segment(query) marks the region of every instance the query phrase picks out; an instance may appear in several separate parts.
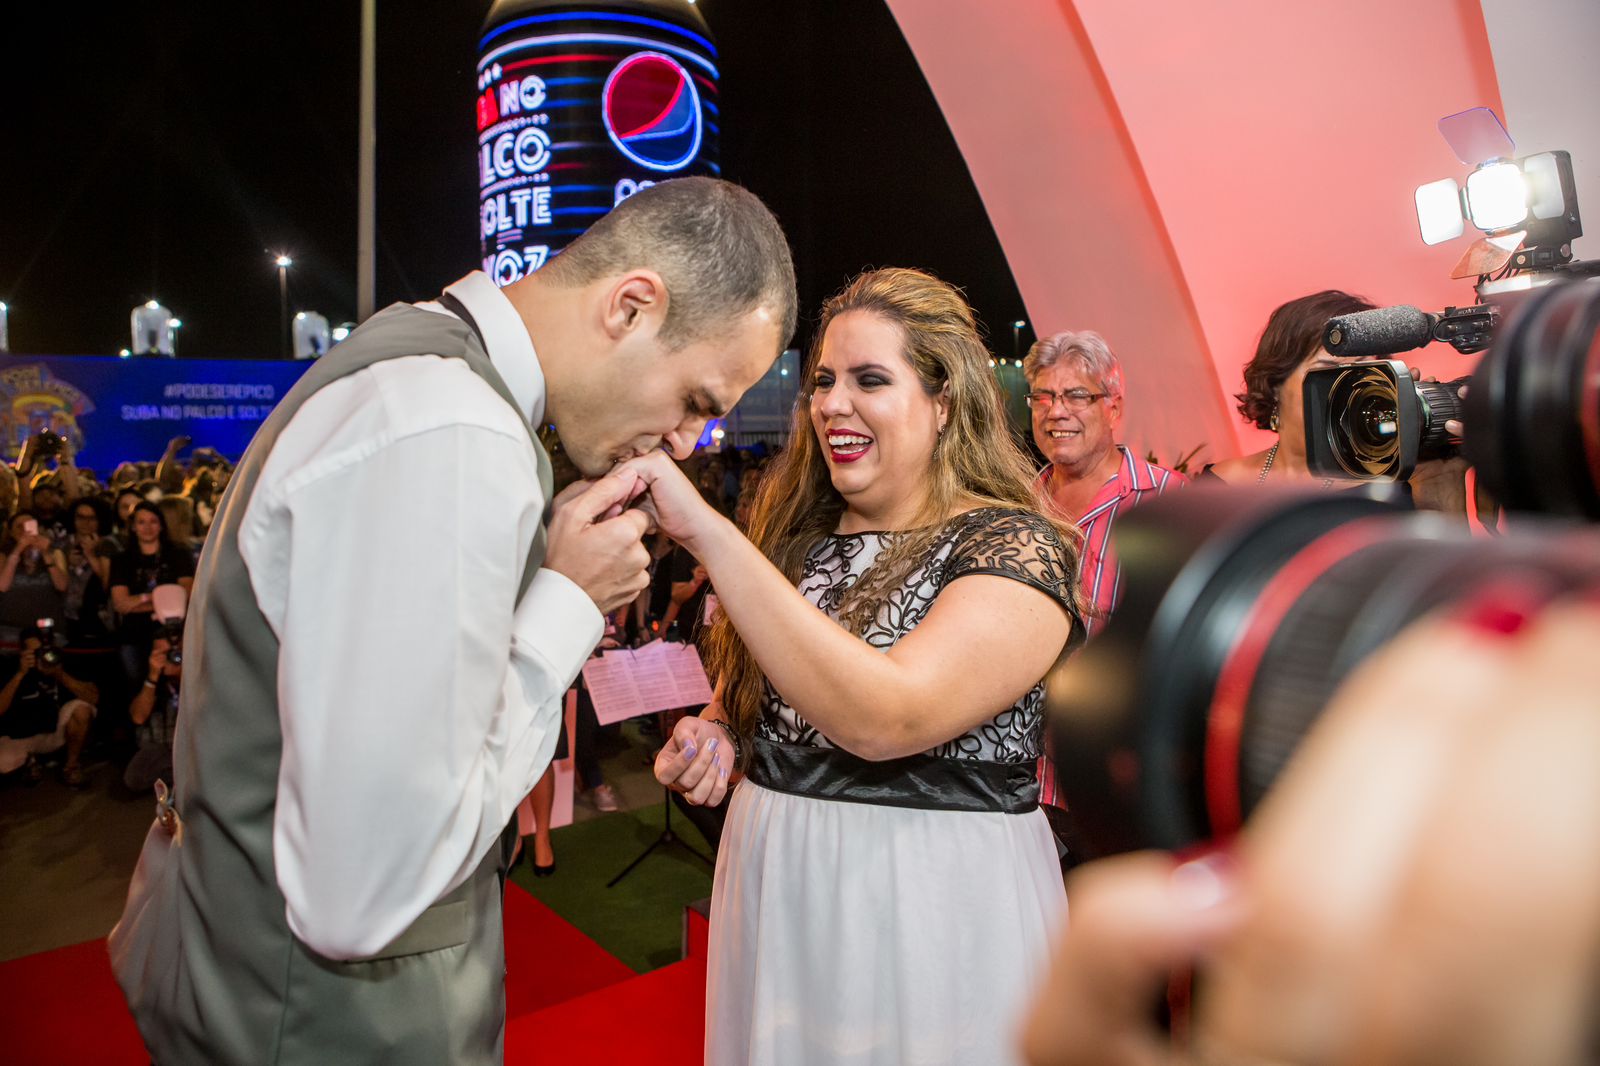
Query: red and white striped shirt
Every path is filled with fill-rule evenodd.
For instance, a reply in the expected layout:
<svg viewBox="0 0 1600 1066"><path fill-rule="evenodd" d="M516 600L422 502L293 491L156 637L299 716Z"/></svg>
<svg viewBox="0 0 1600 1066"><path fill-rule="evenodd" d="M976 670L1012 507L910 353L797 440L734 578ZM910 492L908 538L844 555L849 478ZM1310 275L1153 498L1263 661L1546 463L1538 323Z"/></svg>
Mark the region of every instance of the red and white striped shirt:
<svg viewBox="0 0 1600 1066"><path fill-rule="evenodd" d="M1120 570L1111 543L1112 527L1121 509L1137 505L1187 483L1183 475L1135 457L1126 447L1118 445L1123 461L1116 474L1108 479L1085 513L1075 520L1083 535L1079 567L1081 590L1087 609L1083 619L1087 636L1091 637L1109 618L1120 597ZM1040 757L1041 803L1061 807L1065 806L1058 789L1053 761L1047 754ZM1055 466L1046 465L1032 485L1041 507L1051 507L1049 485Z"/></svg>

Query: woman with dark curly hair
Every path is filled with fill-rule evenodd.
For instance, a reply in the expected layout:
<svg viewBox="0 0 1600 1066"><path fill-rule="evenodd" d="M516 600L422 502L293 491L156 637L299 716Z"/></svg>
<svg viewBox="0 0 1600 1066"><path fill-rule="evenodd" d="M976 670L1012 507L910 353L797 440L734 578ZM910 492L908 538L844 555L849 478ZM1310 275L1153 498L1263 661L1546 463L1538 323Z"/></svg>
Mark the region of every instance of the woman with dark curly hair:
<svg viewBox="0 0 1600 1066"><path fill-rule="evenodd" d="M1339 290L1326 290L1284 303L1272 312L1252 359L1244 369L1244 392L1236 394L1237 408L1245 421L1277 434L1277 439L1264 450L1206 466L1196 481L1216 479L1228 483L1280 483L1314 480L1307 466L1301 386L1306 371L1337 365L1340 361L1322 348L1322 337L1329 318L1373 308L1366 300Z"/></svg>

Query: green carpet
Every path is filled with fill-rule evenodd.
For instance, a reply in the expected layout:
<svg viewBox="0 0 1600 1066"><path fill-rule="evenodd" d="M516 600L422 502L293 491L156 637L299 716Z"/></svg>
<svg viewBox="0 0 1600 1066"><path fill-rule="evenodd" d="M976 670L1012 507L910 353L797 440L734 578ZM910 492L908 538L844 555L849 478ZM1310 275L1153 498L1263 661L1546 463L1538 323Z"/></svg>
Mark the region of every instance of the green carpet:
<svg viewBox="0 0 1600 1066"><path fill-rule="evenodd" d="M551 835L558 869L552 877L534 878L528 863L519 863L512 879L630 968L642 973L678 961L682 956L683 909L687 904L711 895L711 868L678 845L661 846L612 889L605 885L656 839L663 826L663 809L660 803L636 810L615 813L554 830ZM702 854L711 855L702 837L675 809L671 823L675 832Z"/></svg>

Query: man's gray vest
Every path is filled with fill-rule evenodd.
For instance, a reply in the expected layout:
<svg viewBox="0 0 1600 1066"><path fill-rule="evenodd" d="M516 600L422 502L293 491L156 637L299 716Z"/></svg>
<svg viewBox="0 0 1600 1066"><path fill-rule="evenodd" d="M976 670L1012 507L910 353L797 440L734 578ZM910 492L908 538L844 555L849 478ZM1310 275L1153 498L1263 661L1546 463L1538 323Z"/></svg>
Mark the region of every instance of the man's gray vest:
<svg viewBox="0 0 1600 1066"><path fill-rule="evenodd" d="M242 459L219 506L199 566L185 633L186 664L174 758L178 834L153 824L122 920L110 939L113 966L146 1043L157 1064L425 1064L501 1062L504 1019L502 897L504 846L492 848L469 879L436 903L384 950L366 961L344 962L321 958L295 937L288 926L273 857L273 828L282 745L276 683L279 645L258 606L238 546L239 529L261 471L280 433L310 396L327 385L383 360L423 354L461 358L515 408L516 404L473 329L463 321L401 304L380 312L317 362L272 413ZM519 599L544 558L545 536L542 522L525 567ZM551 463L530 429L544 499L552 499ZM355 765L365 754L355 750L336 754Z"/></svg>

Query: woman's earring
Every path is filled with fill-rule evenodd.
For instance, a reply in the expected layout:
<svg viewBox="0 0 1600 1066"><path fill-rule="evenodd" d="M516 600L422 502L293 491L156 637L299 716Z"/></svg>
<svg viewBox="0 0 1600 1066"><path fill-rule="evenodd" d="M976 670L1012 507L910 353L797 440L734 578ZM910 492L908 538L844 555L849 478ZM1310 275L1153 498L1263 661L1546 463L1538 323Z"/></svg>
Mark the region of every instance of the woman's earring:
<svg viewBox="0 0 1600 1066"><path fill-rule="evenodd" d="M1276 432L1279 430L1280 421L1278 412L1275 408L1270 417L1269 424L1271 431Z"/></svg>

